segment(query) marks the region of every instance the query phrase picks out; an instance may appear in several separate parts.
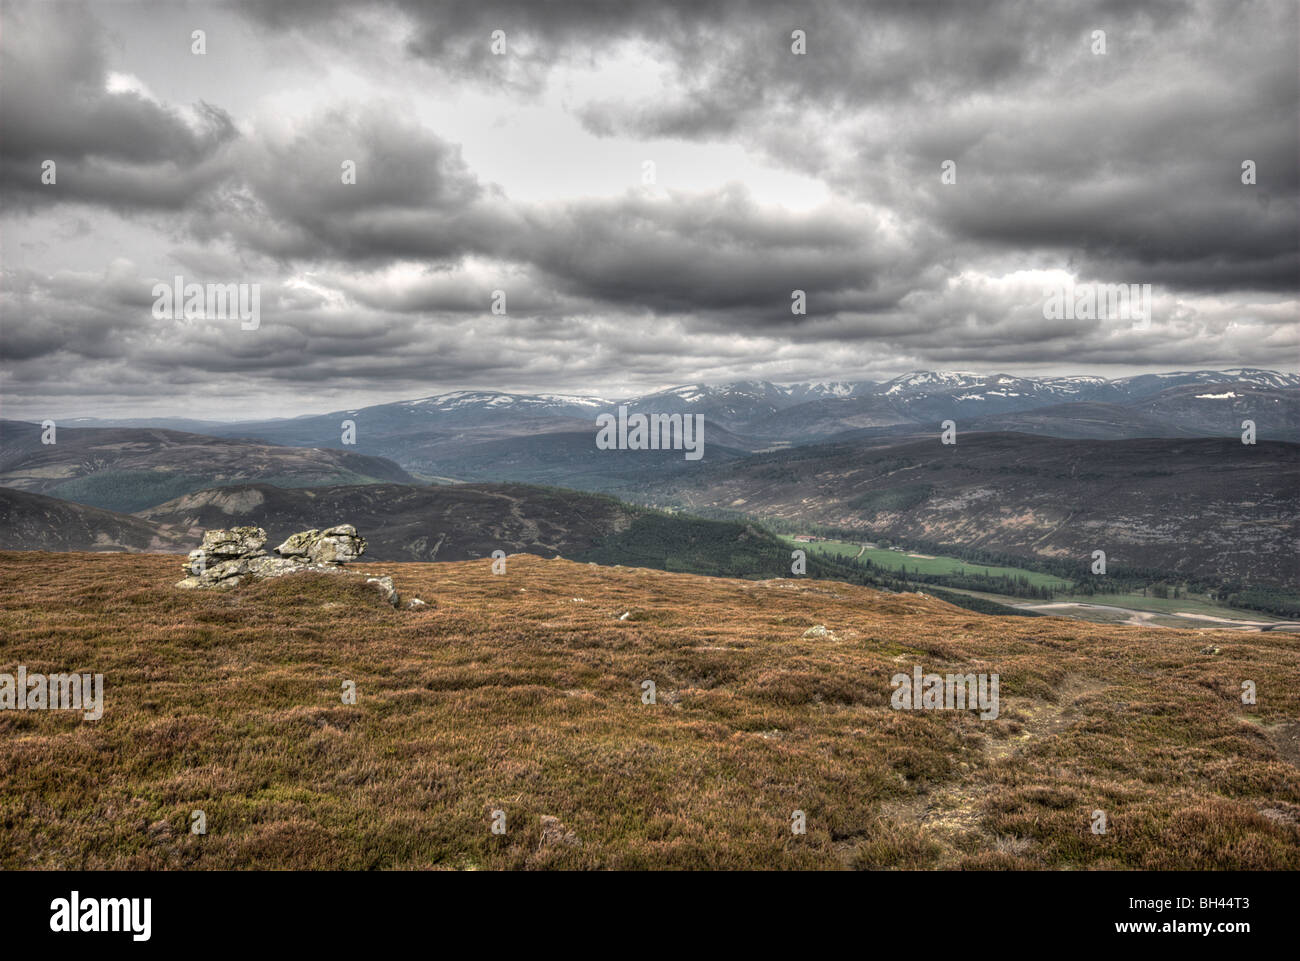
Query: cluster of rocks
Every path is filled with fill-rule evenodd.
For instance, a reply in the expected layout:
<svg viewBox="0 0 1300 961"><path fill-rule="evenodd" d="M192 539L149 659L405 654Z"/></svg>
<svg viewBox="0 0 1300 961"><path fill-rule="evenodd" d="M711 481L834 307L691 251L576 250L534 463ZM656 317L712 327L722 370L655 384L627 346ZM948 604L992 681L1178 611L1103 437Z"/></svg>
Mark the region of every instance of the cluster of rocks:
<svg viewBox="0 0 1300 961"><path fill-rule="evenodd" d="M201 546L190 553L182 569L188 575L176 585L182 588L234 588L246 579L264 579L304 572L361 574L343 569L343 563L357 559L365 552L366 543L353 526L344 524L321 530L314 529L293 534L277 547L273 556L264 549L267 539L266 531L255 526L206 531ZM375 586L395 608L400 600L390 576L367 577L367 583Z"/></svg>

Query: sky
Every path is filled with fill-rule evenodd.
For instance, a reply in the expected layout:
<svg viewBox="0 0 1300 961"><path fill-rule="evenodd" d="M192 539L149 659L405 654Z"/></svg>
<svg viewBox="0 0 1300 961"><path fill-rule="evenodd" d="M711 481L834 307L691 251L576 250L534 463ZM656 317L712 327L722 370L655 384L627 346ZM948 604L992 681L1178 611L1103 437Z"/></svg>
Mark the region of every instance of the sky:
<svg viewBox="0 0 1300 961"><path fill-rule="evenodd" d="M1297 370L1300 358L1300 4L1281 2L722 2L614 3L591 0L440 2L65 3L0 1L0 417L179 416L232 420L322 412L466 388L623 396L693 382L881 380L915 369L1116 377L1145 372L1246 367ZM255 330L236 317L158 312L154 285L188 283L258 285L260 313ZM1150 320L1044 316L1048 292L1114 284L1151 284ZM805 292L806 313L792 312L794 290Z"/></svg>

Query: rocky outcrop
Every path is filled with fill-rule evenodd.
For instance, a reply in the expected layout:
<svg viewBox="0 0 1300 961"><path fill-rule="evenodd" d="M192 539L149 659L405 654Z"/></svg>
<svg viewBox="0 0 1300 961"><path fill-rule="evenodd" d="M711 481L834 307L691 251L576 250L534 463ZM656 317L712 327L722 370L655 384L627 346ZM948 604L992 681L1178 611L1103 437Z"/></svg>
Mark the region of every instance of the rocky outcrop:
<svg viewBox="0 0 1300 961"><path fill-rule="evenodd" d="M314 529L293 534L275 549L277 553L285 557L304 558L314 564L340 564L357 559L366 550L366 543L352 525L338 525L322 531Z"/></svg>
<svg viewBox="0 0 1300 961"><path fill-rule="evenodd" d="M182 569L187 576L175 585L182 588L231 589L247 579L262 579L307 572L364 576L359 572L344 569L342 564L362 556L367 544L352 525L338 525L321 531L314 529L293 534L277 547L275 557L264 550L268 534L260 527L241 527L205 531L200 548L191 551ZM375 587L390 605L398 607L400 599L390 576L366 577L366 583Z"/></svg>

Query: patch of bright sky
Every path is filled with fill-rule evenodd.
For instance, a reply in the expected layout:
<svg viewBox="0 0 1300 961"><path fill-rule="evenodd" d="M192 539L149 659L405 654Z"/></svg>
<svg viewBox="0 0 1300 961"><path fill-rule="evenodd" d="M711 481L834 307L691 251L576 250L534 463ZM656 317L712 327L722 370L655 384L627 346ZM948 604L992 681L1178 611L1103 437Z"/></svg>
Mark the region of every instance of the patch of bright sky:
<svg viewBox="0 0 1300 961"><path fill-rule="evenodd" d="M643 161L654 161L658 185L666 191L706 192L734 182L744 183L757 203L807 211L831 199L822 181L773 166L736 144L595 135L582 127L577 109L590 102L644 103L678 95L669 85L672 71L654 60L651 50L627 44L582 61L556 67L546 75L545 88L532 96L467 80L459 83L404 53L410 29L399 21L369 22L350 47L340 48L327 37L319 43L305 33L270 34L218 7L151 7L147 18L128 5L136 22L130 31L116 31L107 57L116 90L140 92L184 110L201 99L229 111L243 130L264 124L296 125L347 103L396 103L437 136L461 146L465 161L481 180L499 185L510 199L528 204L616 196L642 187ZM199 57L190 51L192 29L207 31L207 54ZM136 67L130 76L113 69L128 62ZM111 29L114 8L101 10Z"/></svg>
<svg viewBox="0 0 1300 961"><path fill-rule="evenodd" d="M500 184L511 198L526 202L552 202L569 198L616 197L630 190L640 190L645 161L653 162L657 186L668 191L703 192L742 182L757 203L804 211L828 202L830 193L822 181L773 167L736 144L696 142L673 139L638 139L624 135L598 136L582 126L576 109L587 103L615 101L632 105L672 95L663 83L663 69L638 50L626 46L594 65L565 66L552 71L546 90L533 102L477 93L466 94L459 103L431 100L420 103L422 120L462 144L464 159L480 177Z"/></svg>

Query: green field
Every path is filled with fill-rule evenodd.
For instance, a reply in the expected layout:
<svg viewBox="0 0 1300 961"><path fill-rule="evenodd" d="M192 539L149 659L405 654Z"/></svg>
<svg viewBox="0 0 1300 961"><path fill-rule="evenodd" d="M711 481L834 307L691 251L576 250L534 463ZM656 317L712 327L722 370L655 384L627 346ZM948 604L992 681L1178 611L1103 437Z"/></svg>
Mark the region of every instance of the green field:
<svg viewBox="0 0 1300 961"><path fill-rule="evenodd" d="M978 564L949 557L913 554L906 551L872 547L863 548L863 544L829 540L796 544L792 536L785 536L786 541L811 551L842 557L868 560L882 568L898 572L905 566L909 572L928 574L957 574L1016 577L1024 577L1033 585L1065 590L1069 585L1058 577L1021 568Z"/></svg>
<svg viewBox="0 0 1300 961"><path fill-rule="evenodd" d="M1114 594L1097 594L1089 595L1068 593L1069 584L1058 577L1021 568L976 564L948 556L915 555L907 551L864 546L860 543L830 540L796 544L791 535L783 539L812 553L822 553L838 557L864 559L890 571L900 571L905 566L909 573L938 574L975 574L991 576L1024 577L1034 586L1045 586L1055 591L1051 603L1076 603L1138 611L1198 614L1252 621L1286 623L1285 619L1258 611L1230 607L1211 600L1204 594L1194 594L1176 599L1145 596L1139 591ZM955 588L949 589L1011 606L1043 603L997 593ZM1106 620L1105 612L1096 612L1087 619ZM1065 615L1068 610L1048 611L1044 613ZM1109 620L1121 620L1119 614Z"/></svg>

